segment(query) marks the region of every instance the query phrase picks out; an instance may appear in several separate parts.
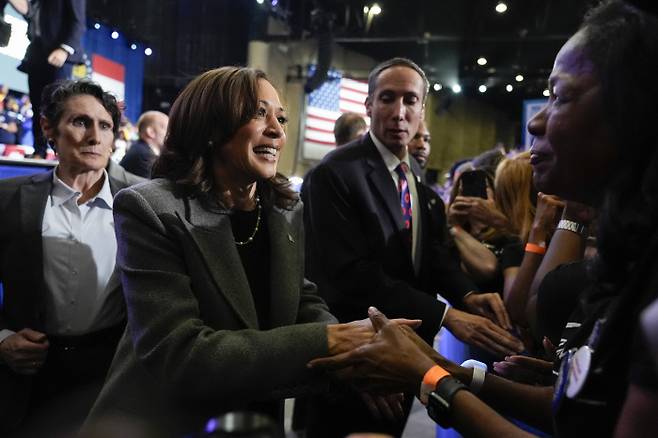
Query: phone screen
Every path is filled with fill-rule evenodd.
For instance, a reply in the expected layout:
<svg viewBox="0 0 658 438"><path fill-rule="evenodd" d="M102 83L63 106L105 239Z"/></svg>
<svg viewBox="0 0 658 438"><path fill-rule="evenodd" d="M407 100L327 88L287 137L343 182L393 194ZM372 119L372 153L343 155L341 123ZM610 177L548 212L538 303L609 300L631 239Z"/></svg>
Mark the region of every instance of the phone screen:
<svg viewBox="0 0 658 438"><path fill-rule="evenodd" d="M487 180L484 171L478 170L471 170L463 173L460 178L462 186L461 192L462 196L477 197L487 199L487 193L486 189L487 185Z"/></svg>

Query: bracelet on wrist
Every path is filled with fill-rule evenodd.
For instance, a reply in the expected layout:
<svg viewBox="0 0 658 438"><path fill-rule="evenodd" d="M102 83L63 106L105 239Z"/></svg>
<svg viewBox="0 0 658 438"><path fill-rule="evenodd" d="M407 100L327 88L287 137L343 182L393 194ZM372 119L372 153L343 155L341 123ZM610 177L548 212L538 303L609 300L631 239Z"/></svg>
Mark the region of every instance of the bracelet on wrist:
<svg viewBox="0 0 658 438"><path fill-rule="evenodd" d="M583 237L587 237L588 233L588 227L585 225L577 222L564 219L561 219L558 223L556 229L561 230L566 230L578 234Z"/></svg>
<svg viewBox="0 0 658 438"><path fill-rule="evenodd" d="M539 244L529 243L528 242L525 246L525 252L528 252L540 255L544 255L547 251L545 242L540 242Z"/></svg>
<svg viewBox="0 0 658 438"><path fill-rule="evenodd" d="M422 403L426 405L428 401L429 394L436 389L438 383L443 379L450 376L450 373L438 365L433 365L425 374L422 381L419 394L419 398Z"/></svg>

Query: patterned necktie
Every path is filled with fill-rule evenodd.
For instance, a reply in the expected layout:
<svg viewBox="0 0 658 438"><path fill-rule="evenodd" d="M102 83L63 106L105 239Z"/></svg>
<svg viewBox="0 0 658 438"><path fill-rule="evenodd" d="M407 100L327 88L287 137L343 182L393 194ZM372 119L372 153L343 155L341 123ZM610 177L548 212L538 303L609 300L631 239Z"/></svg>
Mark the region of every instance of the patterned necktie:
<svg viewBox="0 0 658 438"><path fill-rule="evenodd" d="M405 230L411 230L412 224L412 214L410 193L406 173L408 171L408 167L405 162L401 162L395 169L398 176L398 190L400 197L400 202Z"/></svg>

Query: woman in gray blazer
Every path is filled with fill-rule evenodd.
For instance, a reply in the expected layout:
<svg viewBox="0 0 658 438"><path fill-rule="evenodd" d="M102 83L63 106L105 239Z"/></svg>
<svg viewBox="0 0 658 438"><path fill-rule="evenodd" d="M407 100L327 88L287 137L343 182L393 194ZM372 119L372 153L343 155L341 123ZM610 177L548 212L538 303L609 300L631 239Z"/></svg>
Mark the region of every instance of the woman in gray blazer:
<svg viewBox="0 0 658 438"><path fill-rule="evenodd" d="M339 325L316 293L315 285L303 279L303 253L302 206L286 179L275 170L284 144L286 116L277 94L263 72L246 68L223 67L198 76L185 88L172 106L165 148L153 172L156 179L119 193L114 202L119 264L129 320L104 387L88 419L88 424L103 418L127 418L158 427L158 434L174 436L199 430L207 418L229 410L255 410L280 418L282 398L298 393L303 387L320 382L305 366L313 358L341 353L370 339L373 327L365 321Z"/></svg>

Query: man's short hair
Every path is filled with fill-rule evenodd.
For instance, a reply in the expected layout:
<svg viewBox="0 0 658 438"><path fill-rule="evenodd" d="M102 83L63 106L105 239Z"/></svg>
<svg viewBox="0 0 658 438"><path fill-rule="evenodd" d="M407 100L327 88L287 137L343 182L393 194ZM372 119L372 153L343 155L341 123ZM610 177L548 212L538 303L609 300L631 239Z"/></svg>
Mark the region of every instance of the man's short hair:
<svg viewBox="0 0 658 438"><path fill-rule="evenodd" d="M147 127L148 127L154 124L156 120L156 117L160 114L165 114L158 111L147 111L142 113L139 118L136 126L138 133L139 137L141 138Z"/></svg>
<svg viewBox="0 0 658 438"><path fill-rule="evenodd" d="M367 130L367 125L363 117L356 113L348 112L341 115L336 121L334 127L334 134L337 146L345 144L355 139L359 132Z"/></svg>
<svg viewBox="0 0 658 438"><path fill-rule="evenodd" d="M411 68L417 72L422 79L424 84L422 97L424 102L429 90L429 82L423 70L415 63L409 59L401 57L397 57L384 61L373 68L368 77L368 96L371 98L377 85L377 81L380 74L385 70L390 68L399 66Z"/></svg>

